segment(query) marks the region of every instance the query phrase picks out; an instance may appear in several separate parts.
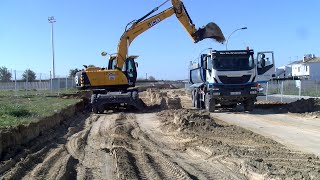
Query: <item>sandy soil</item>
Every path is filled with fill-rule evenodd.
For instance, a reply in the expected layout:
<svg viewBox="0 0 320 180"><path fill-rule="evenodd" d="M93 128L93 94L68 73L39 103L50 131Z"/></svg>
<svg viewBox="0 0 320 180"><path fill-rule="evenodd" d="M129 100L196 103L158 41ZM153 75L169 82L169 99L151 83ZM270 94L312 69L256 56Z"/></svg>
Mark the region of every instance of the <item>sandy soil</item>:
<svg viewBox="0 0 320 180"><path fill-rule="evenodd" d="M312 117L300 117L295 115L285 114L273 114L272 111L256 110L251 113L241 113L219 112L214 114L213 116L231 124L235 124L265 136L273 139L280 143L285 145L290 148L309 153L313 153L320 157L320 122L318 118Z"/></svg>
<svg viewBox="0 0 320 180"><path fill-rule="evenodd" d="M118 112L107 112L102 115L92 115L88 117L79 117L67 124L63 124L58 128L39 137L19 152L8 156L0 161L0 179L273 179L320 179L320 160L315 155L302 153L298 151L291 150L273 140L269 139L238 126L230 125L202 111L188 109L190 102L183 98L184 94L178 91L166 93L166 102L181 102L183 109L172 110L170 105L165 107L169 110L159 110L160 106L152 106L151 110L146 113ZM160 96L156 101L163 101ZM167 101L170 97L176 100Z"/></svg>

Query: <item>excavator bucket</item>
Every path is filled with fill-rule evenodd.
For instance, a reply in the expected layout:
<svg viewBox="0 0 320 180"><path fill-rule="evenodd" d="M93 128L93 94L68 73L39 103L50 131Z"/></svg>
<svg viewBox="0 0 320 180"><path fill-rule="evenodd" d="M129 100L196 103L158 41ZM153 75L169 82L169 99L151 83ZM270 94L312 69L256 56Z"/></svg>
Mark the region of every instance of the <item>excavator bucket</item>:
<svg viewBox="0 0 320 180"><path fill-rule="evenodd" d="M209 38L213 39L220 43L221 43L225 42L225 38L220 28L216 23L211 22L202 28L199 28L195 34L198 41L200 41L204 39Z"/></svg>

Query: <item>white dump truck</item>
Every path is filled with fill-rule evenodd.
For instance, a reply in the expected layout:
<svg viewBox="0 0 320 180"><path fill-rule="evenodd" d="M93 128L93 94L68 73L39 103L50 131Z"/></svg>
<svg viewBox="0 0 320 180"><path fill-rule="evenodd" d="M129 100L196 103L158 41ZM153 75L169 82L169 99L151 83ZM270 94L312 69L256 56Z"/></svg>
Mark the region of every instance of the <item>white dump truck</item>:
<svg viewBox="0 0 320 180"><path fill-rule="evenodd" d="M211 50L207 53L200 56L200 63L191 63L189 69L189 79L191 86L190 85L193 106L202 109L206 109L210 112L214 112L217 107L226 108L234 108L239 104L243 105L245 111L252 111L254 107L254 103L256 100L259 89L259 84L267 82L275 76L274 65L274 57L272 51L260 52L257 54L257 58L254 58L254 51L248 48L245 50L231 50L221 51Z"/></svg>

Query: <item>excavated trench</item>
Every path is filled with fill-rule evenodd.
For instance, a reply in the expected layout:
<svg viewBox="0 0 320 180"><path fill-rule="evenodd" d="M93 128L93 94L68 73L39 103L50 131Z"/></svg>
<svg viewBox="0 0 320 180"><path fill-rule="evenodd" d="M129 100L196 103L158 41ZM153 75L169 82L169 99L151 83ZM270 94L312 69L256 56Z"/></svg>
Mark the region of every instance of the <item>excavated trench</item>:
<svg viewBox="0 0 320 180"><path fill-rule="evenodd" d="M229 125L217 119L211 114L201 111L183 108L188 106L183 99L184 94L180 92L160 92L150 91L141 96L149 107L148 113L118 112L107 112L101 115L80 115L43 134L26 145L0 161L0 179L273 179L320 179L320 159L313 155L287 149L282 145L274 141L237 126Z"/></svg>

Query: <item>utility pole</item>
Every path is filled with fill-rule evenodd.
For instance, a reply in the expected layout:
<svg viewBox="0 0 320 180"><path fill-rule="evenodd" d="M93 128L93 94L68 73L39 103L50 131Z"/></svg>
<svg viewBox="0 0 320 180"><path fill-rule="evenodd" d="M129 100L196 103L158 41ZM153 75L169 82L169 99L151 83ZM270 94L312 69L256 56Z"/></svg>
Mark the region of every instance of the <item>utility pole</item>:
<svg viewBox="0 0 320 180"><path fill-rule="evenodd" d="M53 25L56 21L54 17L55 16L50 16L52 17L48 17L48 22L51 23L51 34L52 50L52 67L53 65L52 70L53 74L53 78L55 78L55 62L54 47L54 27Z"/></svg>

